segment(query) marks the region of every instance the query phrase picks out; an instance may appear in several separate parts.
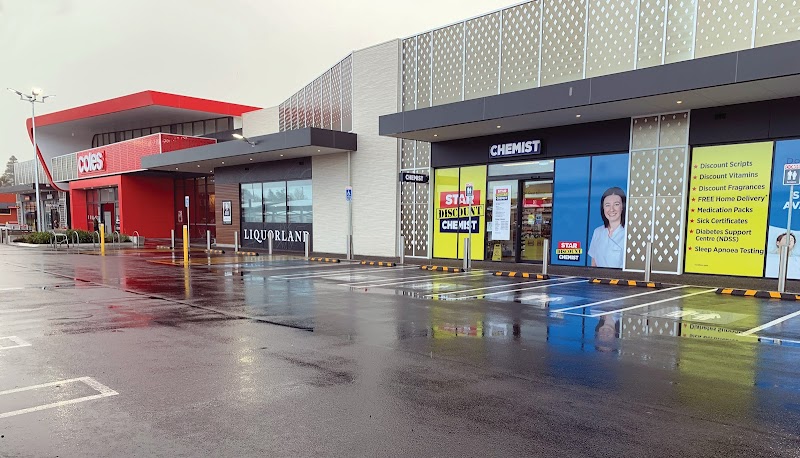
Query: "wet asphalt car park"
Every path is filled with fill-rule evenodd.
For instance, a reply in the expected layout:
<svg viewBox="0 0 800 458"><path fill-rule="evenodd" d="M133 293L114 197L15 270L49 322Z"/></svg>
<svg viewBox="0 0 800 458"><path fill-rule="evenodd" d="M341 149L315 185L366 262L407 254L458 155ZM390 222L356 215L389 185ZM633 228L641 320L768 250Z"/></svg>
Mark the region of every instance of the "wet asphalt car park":
<svg viewBox="0 0 800 458"><path fill-rule="evenodd" d="M418 266L378 267L347 263L316 263L294 256L236 257L195 252L187 267L178 254L152 249L111 249L102 257L98 253L0 246L0 456L407 456L411 455L642 456L800 456L800 303L718 295L709 287L674 284L655 289L590 284L585 277L564 276L543 280L499 277L483 270L460 273L422 271Z"/></svg>

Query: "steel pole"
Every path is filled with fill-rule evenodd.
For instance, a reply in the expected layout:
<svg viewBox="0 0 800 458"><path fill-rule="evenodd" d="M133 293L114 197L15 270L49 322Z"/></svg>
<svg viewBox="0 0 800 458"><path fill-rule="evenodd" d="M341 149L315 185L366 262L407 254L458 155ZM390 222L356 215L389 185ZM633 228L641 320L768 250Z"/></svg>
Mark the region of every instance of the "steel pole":
<svg viewBox="0 0 800 458"><path fill-rule="evenodd" d="M36 230L39 231L45 230L42 223L43 217L41 206L39 178L39 166L38 151L36 137L35 112L35 98L31 98L30 103L31 101L32 117L31 119L32 123L32 134L34 154L34 179L35 187L36 209Z"/></svg>
<svg viewBox="0 0 800 458"><path fill-rule="evenodd" d="M399 255L400 265L404 265L404 236L400 234L399 241Z"/></svg>
<svg viewBox="0 0 800 458"><path fill-rule="evenodd" d="M542 271L542 275L548 275L549 247L549 239L544 238L543 243L543 254Z"/></svg>
<svg viewBox="0 0 800 458"><path fill-rule="evenodd" d="M652 243L649 239L646 243L645 264L645 274L644 281L649 282L651 278L652 250Z"/></svg>
<svg viewBox="0 0 800 458"><path fill-rule="evenodd" d="M237 252L239 251L238 232L239 231L235 231L234 234L234 248L235 252Z"/></svg>
<svg viewBox="0 0 800 458"><path fill-rule="evenodd" d="M173 228L171 231L171 243L170 248L174 250L175 248L175 231Z"/></svg>

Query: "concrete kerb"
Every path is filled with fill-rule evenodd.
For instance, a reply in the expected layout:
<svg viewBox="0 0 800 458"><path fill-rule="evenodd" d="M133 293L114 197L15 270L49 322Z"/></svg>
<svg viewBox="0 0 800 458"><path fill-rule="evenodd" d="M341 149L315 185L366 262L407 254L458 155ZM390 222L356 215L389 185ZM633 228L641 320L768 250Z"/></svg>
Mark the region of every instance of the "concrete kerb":
<svg viewBox="0 0 800 458"><path fill-rule="evenodd" d="M590 280L590 284L599 284L619 286L638 287L652 288L659 289L663 288L662 283L658 282L649 282L633 280L615 279L610 279L594 278Z"/></svg>
<svg viewBox="0 0 800 458"><path fill-rule="evenodd" d="M498 271L493 275L497 276L501 276L521 278L531 279L546 280L551 279L550 275L546 275L535 273L524 272L514 271Z"/></svg>
<svg viewBox="0 0 800 458"><path fill-rule="evenodd" d="M800 295L789 293L781 293L776 291L758 290L752 290L729 288L717 288L716 294L740 297L752 297L764 299L776 299L786 301L800 301Z"/></svg>

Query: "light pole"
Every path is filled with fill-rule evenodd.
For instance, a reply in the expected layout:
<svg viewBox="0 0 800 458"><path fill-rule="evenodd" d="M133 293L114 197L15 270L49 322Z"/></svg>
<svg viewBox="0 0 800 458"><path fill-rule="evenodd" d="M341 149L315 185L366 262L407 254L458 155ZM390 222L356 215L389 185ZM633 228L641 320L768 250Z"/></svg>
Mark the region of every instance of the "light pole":
<svg viewBox="0 0 800 458"><path fill-rule="evenodd" d="M48 95L42 96L43 91L39 88L32 88L30 95L18 91L11 88L6 88L10 91L18 95L20 99L31 103L32 117L32 136L34 152L34 178L35 188L36 210L36 231L42 231L44 227L43 222L44 215L41 210L41 204L39 184L39 163L36 137L35 114L35 103L44 103L44 100L54 95Z"/></svg>

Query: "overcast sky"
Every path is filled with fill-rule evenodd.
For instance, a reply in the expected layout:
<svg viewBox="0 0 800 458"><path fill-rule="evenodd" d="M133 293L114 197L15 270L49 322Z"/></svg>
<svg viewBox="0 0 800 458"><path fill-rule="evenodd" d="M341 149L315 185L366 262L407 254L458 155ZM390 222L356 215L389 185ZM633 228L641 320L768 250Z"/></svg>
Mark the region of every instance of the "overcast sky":
<svg viewBox="0 0 800 458"><path fill-rule="evenodd" d="M264 107L277 105L352 51L397 38L401 38L517 3L513 0L312 0L147 0L125 1L93 0L0 0L0 109L0 164L13 154L22 161L33 158L32 146L23 126L31 107L4 89L10 87L24 91L36 85L56 97L37 107L38 115L149 89Z"/></svg>

